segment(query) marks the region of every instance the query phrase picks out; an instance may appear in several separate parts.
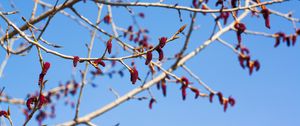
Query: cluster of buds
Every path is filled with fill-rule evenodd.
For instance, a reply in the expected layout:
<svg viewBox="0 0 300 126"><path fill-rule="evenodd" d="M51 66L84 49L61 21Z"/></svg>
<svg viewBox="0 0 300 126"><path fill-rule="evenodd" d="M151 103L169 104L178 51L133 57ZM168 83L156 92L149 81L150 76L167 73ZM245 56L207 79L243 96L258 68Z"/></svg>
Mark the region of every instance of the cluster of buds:
<svg viewBox="0 0 300 126"><path fill-rule="evenodd" d="M4 116L5 118L9 119L10 117L10 110L9 107L7 111L3 110L0 111L0 117Z"/></svg>
<svg viewBox="0 0 300 126"><path fill-rule="evenodd" d="M167 38L166 37L162 37L159 39L159 43L158 46L155 47L155 49L158 53L159 55L159 61L163 60L164 56L163 50L162 49L165 45L167 41ZM148 51L146 54L146 58L145 65L147 65L151 62L152 58L152 53L153 47L151 46L150 45L149 50L150 50L152 51Z"/></svg>
<svg viewBox="0 0 300 126"><path fill-rule="evenodd" d="M167 80L163 79L161 81L156 84L158 90L162 89L162 93L165 98L167 94L167 90L166 81Z"/></svg>
<svg viewBox="0 0 300 126"><path fill-rule="evenodd" d="M223 19L224 22L223 23L225 26L227 23L227 21L229 17L230 13L231 12L224 12L222 11L219 16L214 20L218 21L219 19ZM225 7L224 9L226 9Z"/></svg>
<svg viewBox="0 0 300 126"><path fill-rule="evenodd" d="M36 108L33 109L40 109L42 106L47 104L48 102L47 98L42 94L40 94L39 97L35 96L30 97L26 102L26 107L27 105L28 110L32 110L32 108L33 110L32 105Z"/></svg>
<svg viewBox="0 0 300 126"><path fill-rule="evenodd" d="M216 94L218 97L220 104L223 105L224 111L225 113L228 107L228 104L230 104L232 108L235 104L235 99L231 96L227 97L229 98L224 98L222 93L221 92L217 92ZM213 102L213 98L215 94L216 93L211 92L209 95L209 100L211 104Z"/></svg>
<svg viewBox="0 0 300 126"><path fill-rule="evenodd" d="M249 49L241 45L239 45L235 48L238 50L240 50L240 52L238 58L240 64L243 69L245 69L247 66L249 69L249 73L250 75L253 73L254 67L257 72L260 68L260 64L258 60L251 60L251 58L249 54L250 53Z"/></svg>
<svg viewBox="0 0 300 126"><path fill-rule="evenodd" d="M134 36L133 35L133 26L131 24L127 29L127 31L123 33L123 37L125 38L129 32L130 35L129 40L131 40L132 41Z"/></svg>
<svg viewBox="0 0 300 126"><path fill-rule="evenodd" d="M129 37L129 41L134 41L134 43L138 43L141 46L145 48L148 48L149 44L148 46L148 36L145 34L149 32L147 29L141 29L137 31L139 32L134 33L133 28L133 27L134 26L130 25L127 30L127 31L124 32L123 35L125 38L129 32L130 36ZM133 36L136 35L135 37ZM143 35L142 37L140 36Z"/></svg>
<svg viewBox="0 0 300 126"><path fill-rule="evenodd" d="M49 97L56 95L56 98L58 101L62 94L65 97L67 97L69 93L70 94L73 96L76 94L79 87L79 83L74 80L71 81L68 81L64 84L66 85L64 85L60 83L59 85L60 89L59 92L54 92L57 94L51 93L49 92L47 97L51 98Z"/></svg>
<svg viewBox="0 0 300 126"><path fill-rule="evenodd" d="M99 58L94 61L90 63L99 71L101 71L101 70L98 66L98 65L102 65L100 66L105 67L106 66L104 62L103 63L102 58Z"/></svg>
<svg viewBox="0 0 300 126"><path fill-rule="evenodd" d="M180 80L177 80L177 84L179 82L181 83L181 87L182 99L185 100L187 95L186 89L187 91L188 87L195 95L195 99L199 97L200 96L200 92L197 88L189 86L189 84L191 84L187 78L183 76L183 77L180 78Z"/></svg>
<svg viewBox="0 0 300 126"><path fill-rule="evenodd" d="M185 100L186 98L187 92L186 94L186 89L187 89L189 84L190 84L189 80L185 77L181 77L181 79L176 81L179 82L182 84L181 89L182 95L182 99Z"/></svg>
<svg viewBox="0 0 300 126"><path fill-rule="evenodd" d="M287 35L286 34L282 32L278 32L274 34L275 38L275 44L274 46L275 48L278 47L282 39L282 42L286 42L287 46L290 46L292 43L293 47L295 45L297 40L297 36L299 36L300 34L300 29L297 29L295 34Z"/></svg>
<svg viewBox="0 0 300 126"><path fill-rule="evenodd" d="M61 96L67 97L69 93L70 94L73 96L77 93L79 87L79 83L78 83L74 80L71 81L67 81L65 85L61 84L59 84L59 86L60 90L58 91L51 92L51 91L47 93L47 95L40 94L37 92L34 94L28 94L28 98L26 101L26 108L22 109L23 114L25 115L27 121L29 118L29 114L33 109L40 110L39 112L40 113L36 115L36 120L37 120L39 124L48 117L54 118L55 116L55 108L54 104L52 104L50 108L50 112L46 112L46 111L48 107L43 107L46 109L42 109L43 106L53 103L52 96L56 98L56 100L60 100ZM68 98L67 100L69 100Z"/></svg>

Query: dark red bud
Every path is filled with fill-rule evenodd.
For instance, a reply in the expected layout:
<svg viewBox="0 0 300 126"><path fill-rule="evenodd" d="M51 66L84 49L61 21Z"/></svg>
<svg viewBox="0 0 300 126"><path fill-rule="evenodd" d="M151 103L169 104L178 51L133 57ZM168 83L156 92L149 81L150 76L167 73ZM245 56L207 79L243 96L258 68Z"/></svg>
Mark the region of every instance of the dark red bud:
<svg viewBox="0 0 300 126"><path fill-rule="evenodd" d="M43 105L47 104L48 102L47 98L43 95L41 94L39 98L39 103L37 107L40 109Z"/></svg>
<svg viewBox="0 0 300 126"><path fill-rule="evenodd" d="M270 21L269 17L270 13L268 9L266 8L265 8L261 10L261 12L263 15L263 17L265 21L265 26L270 29Z"/></svg>
<svg viewBox="0 0 300 126"><path fill-rule="evenodd" d="M138 78L138 72L134 66L133 69L132 67L130 71L131 79L132 84L135 84Z"/></svg>
<svg viewBox="0 0 300 126"><path fill-rule="evenodd" d="M191 87L191 89L190 87L191 91L195 93L195 99L196 99L200 96L200 92L197 88Z"/></svg>
<svg viewBox="0 0 300 126"><path fill-rule="evenodd" d="M7 118L9 117L9 115L6 111L2 110L0 112L0 117L3 116Z"/></svg>
<svg viewBox="0 0 300 126"><path fill-rule="evenodd" d="M235 104L235 99L233 97L229 96L228 100L229 104L233 107Z"/></svg>
<svg viewBox="0 0 300 126"><path fill-rule="evenodd" d="M214 93L211 92L209 95L209 100L211 104L213 101Z"/></svg>
<svg viewBox="0 0 300 126"><path fill-rule="evenodd" d="M228 107L228 101L226 100L225 99L223 105L224 103L224 111L225 113Z"/></svg>
<svg viewBox="0 0 300 126"><path fill-rule="evenodd" d="M78 56L74 56L73 61L73 66L76 67L78 62L80 58Z"/></svg>
<svg viewBox="0 0 300 126"><path fill-rule="evenodd" d="M287 43L288 48L291 44L290 37L288 36L284 38Z"/></svg>
<svg viewBox="0 0 300 126"><path fill-rule="evenodd" d="M182 99L185 100L186 98L187 92L186 94L187 85L182 85L181 89L182 93Z"/></svg>
<svg viewBox="0 0 300 126"><path fill-rule="evenodd" d="M193 0L193 2L192 3L195 8L196 8L200 7L198 5L198 0Z"/></svg>
<svg viewBox="0 0 300 126"><path fill-rule="evenodd" d="M26 105L29 111L30 110L32 109L31 106L32 104L36 104L37 100L38 99L34 96L32 97L31 97L26 101Z"/></svg>
<svg viewBox="0 0 300 126"><path fill-rule="evenodd" d="M217 95L219 99L220 104L223 105L224 104L223 95L221 92L218 92Z"/></svg>
<svg viewBox="0 0 300 126"><path fill-rule="evenodd" d="M103 62L101 58L99 58L95 60L94 63L94 64L98 65L99 64L104 67L105 67L105 63Z"/></svg>
<svg viewBox="0 0 300 126"><path fill-rule="evenodd" d="M257 72L260 68L260 64L258 60L255 60L254 62L254 66L256 69Z"/></svg>
<svg viewBox="0 0 300 126"><path fill-rule="evenodd" d="M160 86L160 82L159 82L156 84L157 90L160 90L161 84Z"/></svg>
<svg viewBox="0 0 300 126"><path fill-rule="evenodd" d="M139 13L138 15L140 16L138 17L145 18L145 14L143 13Z"/></svg>
<svg viewBox="0 0 300 126"><path fill-rule="evenodd" d="M164 96L166 97L167 93L167 90L166 81L163 79L161 82L162 91Z"/></svg>
<svg viewBox="0 0 300 126"><path fill-rule="evenodd" d="M239 62L240 64L243 69L245 68L245 61L248 65L249 60L250 62L250 57L243 54L241 54L238 56Z"/></svg>
<svg viewBox="0 0 300 126"><path fill-rule="evenodd" d="M244 54L249 54L250 53L249 49L245 47L241 47L241 53Z"/></svg>
<svg viewBox="0 0 300 126"><path fill-rule="evenodd" d="M275 45L274 46L275 48L279 46L280 42L280 38L281 37L277 36L275 38Z"/></svg>
<svg viewBox="0 0 300 126"><path fill-rule="evenodd" d="M152 58L152 51L148 51L146 54L146 60L145 65L147 65L151 62Z"/></svg>
<svg viewBox="0 0 300 126"><path fill-rule="evenodd" d="M108 14L104 17L103 21L104 19L104 23L109 24L111 23L111 18Z"/></svg>
<svg viewBox="0 0 300 126"><path fill-rule="evenodd" d="M183 76L182 78L181 76L181 83L186 86L190 83L188 79L187 78Z"/></svg>
<svg viewBox="0 0 300 126"><path fill-rule="evenodd" d="M218 0L215 4L215 6L222 5L223 7L223 0Z"/></svg>
<svg viewBox="0 0 300 126"><path fill-rule="evenodd" d="M297 35L300 35L300 29L297 29L296 32Z"/></svg>
<svg viewBox="0 0 300 126"><path fill-rule="evenodd" d="M132 35L134 34L130 34L129 41L132 41L134 36Z"/></svg>
<svg viewBox="0 0 300 126"><path fill-rule="evenodd" d="M231 0L231 4L232 8L236 8L237 6L237 0Z"/></svg>
<svg viewBox="0 0 300 126"><path fill-rule="evenodd" d="M153 98L151 98L149 104L149 109L152 109L153 103L155 103L157 101Z"/></svg>
<svg viewBox="0 0 300 126"><path fill-rule="evenodd" d="M46 74L48 70L50 67L50 63L49 62L45 62L43 65L42 74Z"/></svg>
<svg viewBox="0 0 300 126"><path fill-rule="evenodd" d="M234 28L237 29L237 33L236 31L237 35L237 38L239 43L241 43L241 35L246 29L246 28L245 24L241 23L235 23Z"/></svg>
<svg viewBox="0 0 300 126"><path fill-rule="evenodd" d="M106 46L108 53L111 54L112 46L112 38L108 40Z"/></svg>
<svg viewBox="0 0 300 126"><path fill-rule="evenodd" d="M292 42L293 47L294 46L296 42L297 38L297 34L296 36L295 34L291 36Z"/></svg>
<svg viewBox="0 0 300 126"><path fill-rule="evenodd" d="M158 51L159 57L159 61L163 60L164 56L163 50L162 50L160 46L159 45L156 49L157 53Z"/></svg>
<svg viewBox="0 0 300 126"><path fill-rule="evenodd" d="M230 12L222 12L220 16L220 19L221 17L224 21L224 23L222 24L226 25L227 23L228 17L229 19Z"/></svg>
<svg viewBox="0 0 300 126"><path fill-rule="evenodd" d="M161 37L159 40L159 44L160 48L163 48L165 45L167 41L167 38L165 37Z"/></svg>

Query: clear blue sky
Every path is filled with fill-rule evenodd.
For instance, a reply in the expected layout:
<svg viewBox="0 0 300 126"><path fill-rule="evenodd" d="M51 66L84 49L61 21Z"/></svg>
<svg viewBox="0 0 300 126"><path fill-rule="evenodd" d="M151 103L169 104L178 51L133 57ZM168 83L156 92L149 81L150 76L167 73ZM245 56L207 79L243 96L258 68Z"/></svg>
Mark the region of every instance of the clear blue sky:
<svg viewBox="0 0 300 126"><path fill-rule="evenodd" d="M186 101L182 101L179 86L174 84L168 84L168 97L163 97L161 91L153 87L151 89L158 102L150 111L148 107L148 100L142 101L131 100L95 119L92 122L98 125L107 126L112 126L118 123L122 126L180 126L185 125L189 126L198 125L233 126L295 126L300 125L300 103L299 99L300 81L299 77L300 73L300 48L299 39L294 47L288 47L282 43L278 48L274 48L274 39L250 35L243 35L243 42L250 49L252 58L260 60L261 68L259 72L255 72L250 77L247 71L242 69L239 65L236 54L226 47L217 42L213 43L197 56L190 60L186 64L205 82L213 89L222 92L227 97L231 95L235 98L237 103L235 107L230 107L225 114L217 101L211 104L206 97L195 100L193 95L190 91ZM6 86L5 93L18 98L25 98L28 93L32 93L38 89L37 83L40 70L37 54L35 48L26 56L12 56L9 60L4 72L4 77L0 78L0 87ZM49 41L63 46L65 48L55 50L70 55L86 56L85 44L91 40L88 31L63 15L57 14L50 23L43 37ZM80 115L84 115L114 100L115 96L108 90L111 86L122 95L141 84L140 82L133 86L129 78L128 71L124 71L126 75L121 79L117 74L111 79L107 76L101 76L95 79L94 83L98 85L96 89L89 85L85 89L80 110ZM138 19L139 24L149 30L150 42L155 45L160 36L170 36L181 26L190 22L190 12L182 11L183 22L179 20L177 10L137 7L132 9L136 13L145 12L145 19ZM72 61L59 58L50 54L43 53L44 59L51 62L51 67L46 77L49 81L45 90L58 86L59 82L63 83L71 79L72 69ZM268 33L274 33L280 31L290 34L295 32L290 21L271 14L271 30L265 29L263 18L248 17L243 20L249 30L262 31ZM188 51L192 50L203 43L209 36L212 30L214 20L210 15L204 16L200 13L195 21L200 28L193 33ZM73 119L75 110L64 104L65 98L56 103L57 115L55 119L47 119L43 123L51 125ZM21 13L14 16L8 16L11 20L16 22L19 26L23 24L20 15L29 18L33 4L32 0L14 0L17 8ZM295 17L300 18L299 1L292 0L283 4L272 5L267 7L286 13L292 11ZM131 18L123 7L117 8L113 8L114 19L118 26L127 28L132 22ZM97 13L95 5L90 2L85 3L81 2L74 6L82 14L94 21ZM25 106L10 105L12 118L16 126L23 124L25 117L19 110ZM183 37L165 46L166 56L173 56L185 42ZM101 56L104 46L100 39L96 39L92 57ZM144 64L144 60L136 59L141 78L145 77L147 68ZM234 32L229 32L221 37L232 44L236 44L236 37ZM12 11L7 0L0 1L1 11ZM190 6L192 0L177 1L165 0L169 3ZM197 83L180 68L174 73L179 76L187 76L193 82ZM76 74L76 80L80 81L78 69L82 70L85 64L79 64ZM109 25L100 24L101 27L111 33ZM4 59L5 50L1 49L0 54L0 62ZM6 24L0 18L0 26L6 28ZM0 107L6 109L8 104L0 103ZM33 120L28 125L37 125L37 121ZM74 102L78 95L68 98ZM109 39L104 34L99 34L105 40ZM137 96L150 96L145 92ZM215 0L210 0L210 5L214 5ZM41 6L39 6L38 15L42 12ZM202 86L194 84L205 92ZM166 69L173 61L165 65ZM105 6L103 16L107 13ZM119 63L116 69L122 68ZM46 1L53 4L53 0ZM132 60L125 60L129 64ZM20 39L17 43L24 41ZM128 55L124 53L119 55ZM133 42L128 42L133 45Z"/></svg>

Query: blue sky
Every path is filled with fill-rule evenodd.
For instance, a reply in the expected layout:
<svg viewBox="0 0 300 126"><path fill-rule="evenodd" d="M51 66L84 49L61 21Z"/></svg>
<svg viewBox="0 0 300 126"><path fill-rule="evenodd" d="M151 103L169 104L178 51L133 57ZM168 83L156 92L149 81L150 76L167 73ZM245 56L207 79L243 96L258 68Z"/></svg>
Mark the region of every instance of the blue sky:
<svg viewBox="0 0 300 126"><path fill-rule="evenodd" d="M243 43L250 49L252 58L260 60L261 70L249 76L248 71L242 69L239 65L236 54L230 49L217 42L213 43L198 55L187 62L187 66L214 90L220 91L227 97L231 95L236 99L236 106L230 107L225 114L218 102L210 103L207 98L194 99L192 93L188 92L187 101L182 101L179 86L172 83L169 84L167 97L163 97L161 91L153 87L151 89L157 101L152 110L148 108L148 100L143 101L131 100L123 104L99 117L95 118L92 122L98 125L112 126L118 123L122 126L138 125L143 126L179 126L184 125L191 126L195 125L238 126L295 126L300 125L299 92L300 76L299 42L293 48L282 44L277 48L273 48L275 39L243 34ZM40 70L36 49L34 49L26 56L12 56L9 60L4 72L4 77L0 78L0 87L6 86L5 93L18 98L25 98L28 93L32 93L38 89L37 83ZM90 35L88 31L63 15L57 14L50 23L43 37L49 41L64 46L60 49L50 48L65 54L86 57L87 53L85 46L90 40ZM141 81L132 86L127 71L125 71L125 76L121 79L117 74L111 79L107 76L100 76L95 79L96 89L88 84L84 91L80 112L81 116L93 111L116 99L109 90L110 86L122 95L141 84ZM182 22L180 22L177 10L137 7L132 9L136 13L145 12L145 19L138 18L139 24L149 30L150 42L156 45L158 37L170 36L181 26L190 22L190 12L182 11ZM48 90L71 79L72 69L72 61L63 59L43 52L44 60L51 62L51 67L46 77L49 81L45 89ZM274 33L280 31L290 34L295 33L291 22L275 15L271 15L271 30L265 28L263 19L249 16L243 20L249 30L254 30L269 33ZM196 19L198 28L193 33L188 51L191 51L204 42L210 35L213 28L213 19L210 15L204 16L200 13ZM47 119L43 123L51 125L73 119L75 110L68 105L64 105L65 98L56 103L57 115L55 119ZM21 13L14 16L8 16L11 20L16 22L18 26L22 25L20 15L29 18L33 2L14 0L17 8ZM292 11L295 17L300 18L299 1L294 0L281 4L272 5L267 7L285 13ZM113 8L114 19L118 26L127 28L132 22L131 18L123 7L115 8ZM90 2L85 3L81 2L73 7L91 20L95 21L98 9ZM180 38L166 45L164 49L166 56L173 56L184 43L184 35ZM16 126L23 124L25 118L19 110L26 106L9 105L12 111L12 118ZM99 57L105 49L101 39L96 39L92 57ZM147 70L143 59L135 59L141 78L145 77ZM178 77L187 76L202 91L207 92L181 68L174 72ZM220 36L231 44L236 44L236 35L232 31ZM165 0L169 3L190 6L192 0L181 1L177 0ZM11 11L7 0L3 0L0 4L4 11ZM76 73L76 80L80 82L79 70L83 70L85 64L79 64ZM98 25L111 33L110 26L103 24ZM4 59L5 50L1 49L0 54L0 62ZM7 109L8 104L0 103L1 108ZM1 18L0 27L7 27ZM137 96L149 96L145 91ZM38 125L34 119L28 125ZM175 61L170 61L163 66L167 67ZM102 39L107 40L106 36L99 34ZM69 97L71 101L75 101L77 97ZM39 5L38 15L43 11ZM129 54L121 51L120 56ZM107 13L105 6L102 15ZM118 64L116 69L120 69L122 65ZM132 60L124 61L129 64ZM210 0L211 6L215 2ZM55 3L51 0L45 2ZM134 45L133 41L127 43ZM73 13L67 8L67 12ZM20 40L16 43L25 41Z"/></svg>

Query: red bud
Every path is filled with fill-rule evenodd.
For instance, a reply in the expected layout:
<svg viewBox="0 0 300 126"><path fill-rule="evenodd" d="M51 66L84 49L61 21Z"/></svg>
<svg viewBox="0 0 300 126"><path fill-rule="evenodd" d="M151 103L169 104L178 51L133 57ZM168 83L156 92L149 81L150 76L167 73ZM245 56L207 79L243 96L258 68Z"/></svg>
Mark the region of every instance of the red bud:
<svg viewBox="0 0 300 126"><path fill-rule="evenodd" d="M254 62L254 66L256 69L257 72L260 68L260 64L258 60L255 60Z"/></svg>
<svg viewBox="0 0 300 126"><path fill-rule="evenodd" d="M157 53L158 51L159 57L159 61L160 61L164 58L164 54L163 51L159 45L156 49Z"/></svg>
<svg viewBox="0 0 300 126"><path fill-rule="evenodd" d="M265 21L265 26L270 29L270 21L269 17L270 13L268 9L266 8L265 8L261 10L261 12L263 15L263 17Z"/></svg>
<svg viewBox="0 0 300 126"><path fill-rule="evenodd" d="M78 62L80 58L78 56L74 56L73 61L73 66L76 67Z"/></svg>
<svg viewBox="0 0 300 126"><path fill-rule="evenodd" d="M0 117L3 116L7 118L9 117L9 116L8 112L7 112L3 110L1 110L0 113Z"/></svg>
<svg viewBox="0 0 300 126"><path fill-rule="evenodd" d="M43 95L41 94L39 98L39 102L37 107L40 109L43 105L47 104L48 102L47 98Z"/></svg>
<svg viewBox="0 0 300 126"><path fill-rule="evenodd" d="M50 67L50 63L49 62L45 62L43 65L42 74L46 74L48 70Z"/></svg>
<svg viewBox="0 0 300 126"><path fill-rule="evenodd" d="M106 47L109 54L111 54L112 46L112 38L110 38L107 42Z"/></svg>
<svg viewBox="0 0 300 126"><path fill-rule="evenodd" d="M145 65L147 65L151 62L152 58L152 51L148 51L146 54L146 60Z"/></svg>
<svg viewBox="0 0 300 126"><path fill-rule="evenodd" d="M141 18L145 18L145 14L144 13L140 13L138 14Z"/></svg>
<svg viewBox="0 0 300 126"><path fill-rule="evenodd" d="M191 91L195 93L195 99L196 99L200 96L200 92L197 88L191 87L191 89L190 87Z"/></svg>
<svg viewBox="0 0 300 126"><path fill-rule="evenodd" d="M101 58L96 59L94 62L97 66L99 64L104 67L105 67L105 63L103 62Z"/></svg>
<svg viewBox="0 0 300 126"><path fill-rule="evenodd" d="M228 100L229 104L233 107L235 104L235 99L233 97L229 96Z"/></svg>
<svg viewBox="0 0 300 126"><path fill-rule="evenodd" d="M196 8L200 7L198 5L198 0L193 0L193 2L192 2L194 7Z"/></svg>
<svg viewBox="0 0 300 126"><path fill-rule="evenodd" d="M103 21L104 19L104 23L109 24L111 23L111 18L108 14L104 17Z"/></svg>
<svg viewBox="0 0 300 126"><path fill-rule="evenodd" d="M166 83L164 78L161 82L162 91L164 96L166 97L167 93L166 95L167 91L167 88Z"/></svg>
<svg viewBox="0 0 300 126"><path fill-rule="evenodd" d="M222 106L224 102L223 98L223 94L220 92L217 93L219 100L219 101Z"/></svg>
<svg viewBox="0 0 300 126"><path fill-rule="evenodd" d="M223 6L223 0L218 0L215 4L215 6L218 6L219 4Z"/></svg>
<svg viewBox="0 0 300 126"><path fill-rule="evenodd" d="M159 47L162 48L164 47L167 41L167 38L165 37L161 37L159 40Z"/></svg>
<svg viewBox="0 0 300 126"><path fill-rule="evenodd" d="M213 101L214 93L211 92L209 95L209 100L211 104Z"/></svg>
<svg viewBox="0 0 300 126"><path fill-rule="evenodd" d="M237 33L236 31L237 35L237 38L239 43L241 43L241 35L246 29L246 28L245 24L241 23L235 23L234 28L237 29Z"/></svg>
<svg viewBox="0 0 300 126"><path fill-rule="evenodd" d="M297 38L297 34L296 36L295 34L291 36L292 42L293 47L294 46L296 42Z"/></svg>
<svg viewBox="0 0 300 126"><path fill-rule="evenodd" d="M300 29L297 29L296 32L297 35L300 35Z"/></svg>
<svg viewBox="0 0 300 126"><path fill-rule="evenodd" d="M153 98L152 97L149 103L149 108L152 109L153 103L155 103L157 101Z"/></svg>
<svg viewBox="0 0 300 126"><path fill-rule="evenodd" d="M133 69L132 67L130 71L131 79L132 84L135 84L137 79L138 79L138 72L134 66Z"/></svg>
<svg viewBox="0 0 300 126"><path fill-rule="evenodd" d="M31 106L32 104L36 104L37 100L37 97L33 96L34 97L30 97L26 102L26 105L29 111L30 110L32 109Z"/></svg>
<svg viewBox="0 0 300 126"><path fill-rule="evenodd" d="M224 103L224 111L225 113L228 107L228 101L226 100L225 99L223 105Z"/></svg>
<svg viewBox="0 0 300 126"><path fill-rule="evenodd" d="M184 101L186 98L187 92L186 94L187 85L182 85L181 89L182 93L182 97Z"/></svg>

